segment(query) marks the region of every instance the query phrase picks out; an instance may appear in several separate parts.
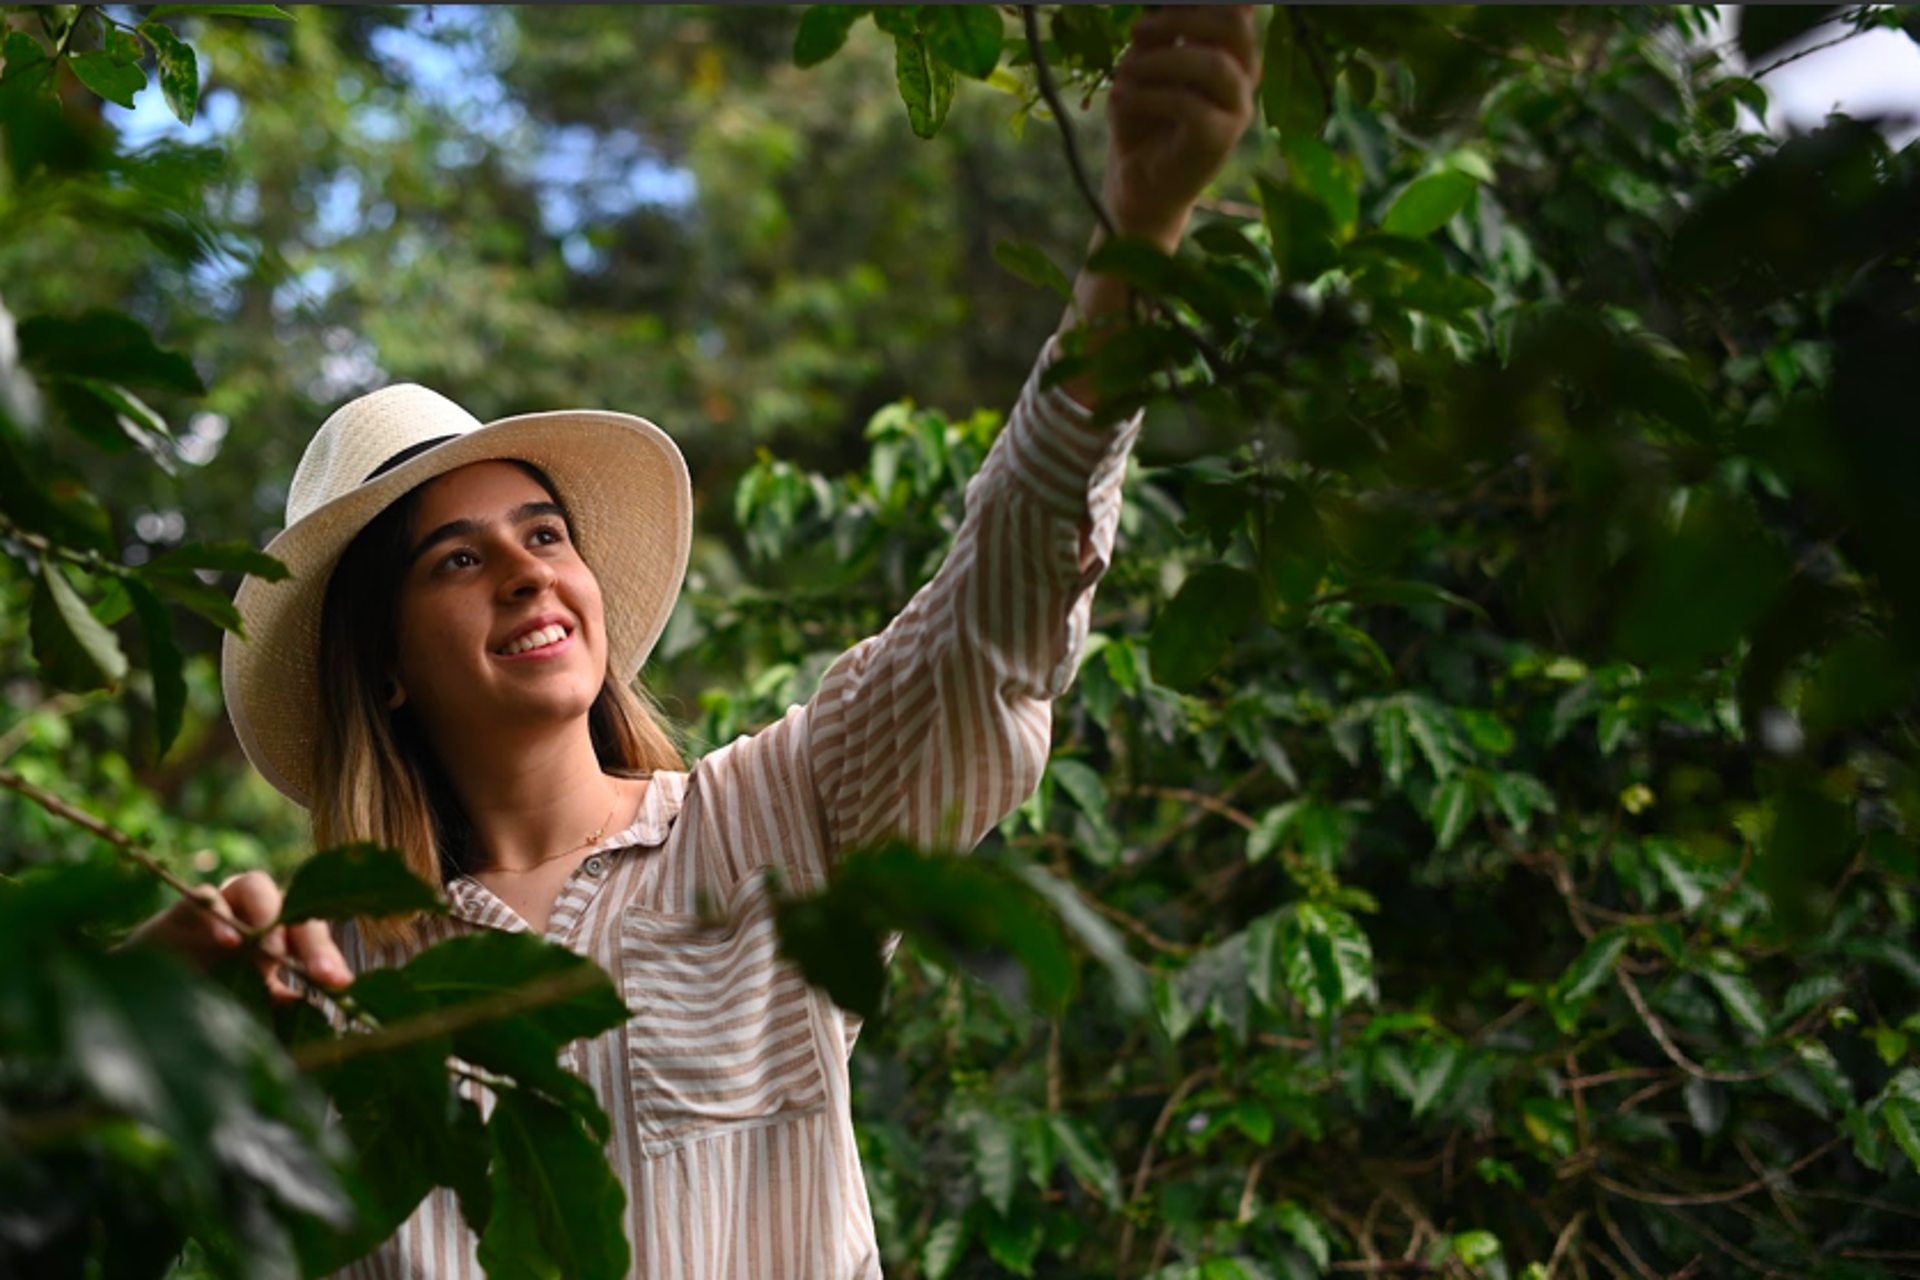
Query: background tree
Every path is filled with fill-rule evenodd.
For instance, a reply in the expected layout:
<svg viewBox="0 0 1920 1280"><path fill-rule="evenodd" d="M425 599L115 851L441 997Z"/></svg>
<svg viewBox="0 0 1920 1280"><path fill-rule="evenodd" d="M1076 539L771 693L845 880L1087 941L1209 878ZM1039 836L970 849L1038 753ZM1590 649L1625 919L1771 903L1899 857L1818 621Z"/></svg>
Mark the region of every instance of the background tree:
<svg viewBox="0 0 1920 1280"><path fill-rule="evenodd" d="M1904 383L1916 343L1916 158L1845 118L1781 144L1752 130L1767 67L1806 39L1909 22L1899 9L1740 10L1731 43L1701 9L1278 7L1268 20L1265 123L1179 260L1121 244L1104 261L1137 284L1145 322L1090 366L1115 403L1150 415L1120 549L1041 792L971 861L872 850L822 899L787 904L788 949L847 1005L873 1013L856 1057L856 1112L889 1275L1261 1276L1353 1271L1506 1275L1915 1274L1920 1191L1914 690L1920 591L1906 515L1920 465ZM0 283L19 341L0 345L5 695L0 915L0 1200L0 1259L57 1274L161 1274L182 1236L216 1274L312 1273L378 1237L428 1184L492 1163L491 1182L458 1185L497 1270L621 1273L591 1195L543 1217L515 1189L539 1167L595 1185L592 1101L498 1049L501 1038L552 1044L621 1016L561 955L449 955L430 962L494 975L504 1005L430 1008L419 974L359 985L346 1012L386 1036L337 1038L311 1015L267 1025L217 988L102 949L153 895L102 870L112 851L25 793L77 798L183 875L300 861L299 823L232 753L210 671L225 572L271 528L299 442L338 400L389 378L441 385L484 416L589 398L650 413L684 441L705 498L695 570L658 674L701 747L765 724L933 569L997 419L1059 304L1042 286L1072 265L1091 223L1058 130L1101 90L1136 8L1007 9L820 6L787 10L299 10L298 21L88 7L11 14L0 79ZM293 899L324 915L407 901L370 852L309 862ZM130 150L123 101L150 69L177 112L218 126ZM489 1130L450 1100L449 1051L516 1100ZM368 1118L400 1107L428 1138L407 1162ZM321 1093L348 1112L345 1150L321 1136ZM893 928L908 940L884 972L876 945Z"/></svg>

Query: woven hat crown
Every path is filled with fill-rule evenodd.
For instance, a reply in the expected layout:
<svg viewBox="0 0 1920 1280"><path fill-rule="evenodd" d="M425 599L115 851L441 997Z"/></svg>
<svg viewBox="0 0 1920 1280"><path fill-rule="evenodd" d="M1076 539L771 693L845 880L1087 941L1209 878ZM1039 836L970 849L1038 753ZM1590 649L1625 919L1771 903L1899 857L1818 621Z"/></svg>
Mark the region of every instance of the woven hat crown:
<svg viewBox="0 0 1920 1280"><path fill-rule="evenodd" d="M414 384L396 384L357 398L335 411L322 425L304 453L290 485L285 522L290 527L327 502L357 487L392 459L432 442L478 430L483 425L457 403L428 388Z"/></svg>

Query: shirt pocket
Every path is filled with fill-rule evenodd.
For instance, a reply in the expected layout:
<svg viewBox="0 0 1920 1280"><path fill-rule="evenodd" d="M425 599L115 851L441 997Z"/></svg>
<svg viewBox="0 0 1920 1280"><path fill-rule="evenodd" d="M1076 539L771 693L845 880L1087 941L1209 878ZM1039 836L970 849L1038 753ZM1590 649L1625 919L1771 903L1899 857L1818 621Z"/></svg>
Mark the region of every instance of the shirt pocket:
<svg viewBox="0 0 1920 1280"><path fill-rule="evenodd" d="M784 1121L825 1108L829 1096L812 992L793 966L779 957L772 903L763 878L755 875L737 886L724 905L723 924L696 916L627 907L621 922L621 993L632 1014L625 1031L634 1108L643 1152L651 1156L715 1131Z"/></svg>

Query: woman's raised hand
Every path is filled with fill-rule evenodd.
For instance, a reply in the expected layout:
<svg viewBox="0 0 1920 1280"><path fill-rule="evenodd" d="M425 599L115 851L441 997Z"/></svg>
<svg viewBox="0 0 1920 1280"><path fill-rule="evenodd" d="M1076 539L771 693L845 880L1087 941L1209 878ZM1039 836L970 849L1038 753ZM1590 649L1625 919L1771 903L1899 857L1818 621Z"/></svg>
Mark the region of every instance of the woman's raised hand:
<svg viewBox="0 0 1920 1280"><path fill-rule="evenodd" d="M1143 15L1133 24L1131 45L1118 66L1108 102L1111 138L1104 197L1120 236L1150 240L1170 252L1177 246L1196 199L1216 174L1252 119L1261 63L1252 5L1165 5Z"/></svg>
<svg viewBox="0 0 1920 1280"><path fill-rule="evenodd" d="M282 893L271 877L260 871L249 871L226 879L217 890L204 886L194 893L212 912L183 899L142 925L129 941L134 944L159 943L183 954L204 970L240 946L245 934L273 924L282 912ZM316 981L335 990L349 985L353 977L324 920L311 920L288 926L275 926L261 938L255 960L275 1001L298 999L300 991L289 983L282 961L290 957Z"/></svg>

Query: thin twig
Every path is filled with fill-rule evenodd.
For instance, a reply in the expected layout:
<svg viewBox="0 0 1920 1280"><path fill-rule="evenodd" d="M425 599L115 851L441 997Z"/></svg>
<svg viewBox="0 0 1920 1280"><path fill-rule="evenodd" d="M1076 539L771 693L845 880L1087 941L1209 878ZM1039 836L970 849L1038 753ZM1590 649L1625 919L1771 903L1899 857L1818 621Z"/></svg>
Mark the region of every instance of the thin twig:
<svg viewBox="0 0 1920 1280"><path fill-rule="evenodd" d="M1259 1180L1268 1161L1274 1152L1269 1150L1262 1153L1254 1162L1249 1170L1239 1204L1236 1220L1239 1225L1248 1225L1253 1222L1258 1208L1257 1193Z"/></svg>
<svg viewBox="0 0 1920 1280"><path fill-rule="evenodd" d="M1588 1216L1590 1210L1580 1209L1560 1231L1546 1267L1546 1280L1552 1280L1560 1262Z"/></svg>
<svg viewBox="0 0 1920 1280"><path fill-rule="evenodd" d="M1818 44L1813 45L1786 56L1757 71L1751 73L1749 78L1756 81L1776 70L1813 54L1853 39L1873 28L1857 28L1842 35Z"/></svg>
<svg viewBox="0 0 1920 1280"><path fill-rule="evenodd" d="M1122 793L1178 800L1198 807L1225 818L1249 832L1258 830L1259 822L1243 811L1213 796L1188 788L1140 784L1120 788Z"/></svg>
<svg viewBox="0 0 1920 1280"><path fill-rule="evenodd" d="M1165 1134L1178 1107L1194 1089L1214 1075L1215 1068L1202 1066L1179 1084L1162 1109L1148 1138L1132 1184L1130 1199L1139 1200L1145 1193L1152 1171L1157 1146ZM1115 1276L1123 1274L1131 1253L1135 1234L1135 1222L1130 1216L1123 1228L1116 1259Z"/></svg>
<svg viewBox="0 0 1920 1280"><path fill-rule="evenodd" d="M1656 1042L1669 1059L1695 1077L1715 1082L1744 1082L1766 1078L1777 1073L1780 1067L1759 1071L1737 1072L1718 1072L1702 1066L1685 1055L1650 1008L1630 975L1623 970L1616 969L1613 975L1627 993L1632 1004Z"/></svg>
<svg viewBox="0 0 1920 1280"><path fill-rule="evenodd" d="M1116 226L1086 171L1071 120L1055 86L1049 64L1045 56L1039 31L1036 5L1021 5L1022 21L1039 92L1052 112L1059 127L1072 176L1083 198L1096 217L1109 241L1120 239Z"/></svg>
<svg viewBox="0 0 1920 1280"><path fill-rule="evenodd" d="M1827 1154L1846 1140L1845 1135L1837 1135L1784 1168L1764 1175L1741 1186L1722 1192L1679 1195L1651 1192L1619 1182L1601 1174L1593 1175L1597 1184L1614 1193L1639 1202L1672 1207L1683 1207L1726 1203L1744 1198L1798 1172Z"/></svg>
<svg viewBox="0 0 1920 1280"><path fill-rule="evenodd" d="M387 1024L377 1031L344 1036L328 1041L316 1041L294 1050L290 1056L299 1068L309 1071L331 1067L356 1058L397 1049L570 998L592 987L604 977L598 969L584 967L563 971L493 996Z"/></svg>

